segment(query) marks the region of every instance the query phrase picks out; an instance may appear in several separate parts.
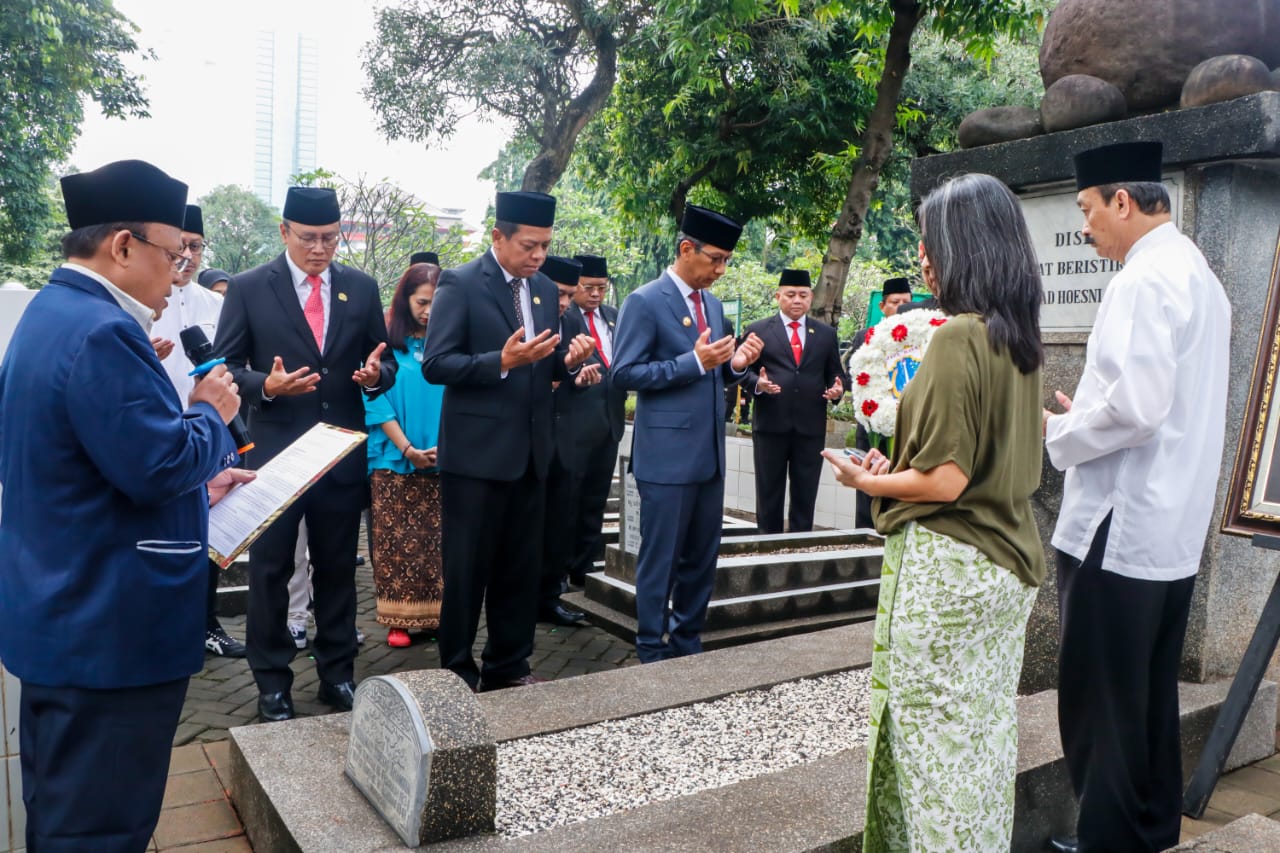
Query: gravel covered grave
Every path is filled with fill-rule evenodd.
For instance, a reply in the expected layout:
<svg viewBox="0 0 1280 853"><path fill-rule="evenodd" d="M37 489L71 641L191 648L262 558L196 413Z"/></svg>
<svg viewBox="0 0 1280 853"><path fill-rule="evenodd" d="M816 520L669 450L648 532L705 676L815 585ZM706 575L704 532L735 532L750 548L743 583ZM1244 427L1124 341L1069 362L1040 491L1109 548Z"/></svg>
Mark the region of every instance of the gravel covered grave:
<svg viewBox="0 0 1280 853"><path fill-rule="evenodd" d="M769 689L736 693L721 699L498 745L497 831L508 837L519 836L701 791L778 771L860 745L866 741L869 700L869 669L859 669L827 676L790 682Z"/></svg>

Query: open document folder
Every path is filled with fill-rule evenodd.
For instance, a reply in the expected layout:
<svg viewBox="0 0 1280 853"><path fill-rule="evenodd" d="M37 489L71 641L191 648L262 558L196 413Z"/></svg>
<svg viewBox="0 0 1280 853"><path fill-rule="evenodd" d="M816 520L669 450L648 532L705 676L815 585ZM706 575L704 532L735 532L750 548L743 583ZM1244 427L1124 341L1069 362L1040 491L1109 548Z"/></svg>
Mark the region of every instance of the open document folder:
<svg viewBox="0 0 1280 853"><path fill-rule="evenodd" d="M367 439L366 434L321 423L314 426L257 471L257 479L237 486L209 511L209 549L211 559L223 568L227 567L265 531L295 500L313 485L340 460Z"/></svg>

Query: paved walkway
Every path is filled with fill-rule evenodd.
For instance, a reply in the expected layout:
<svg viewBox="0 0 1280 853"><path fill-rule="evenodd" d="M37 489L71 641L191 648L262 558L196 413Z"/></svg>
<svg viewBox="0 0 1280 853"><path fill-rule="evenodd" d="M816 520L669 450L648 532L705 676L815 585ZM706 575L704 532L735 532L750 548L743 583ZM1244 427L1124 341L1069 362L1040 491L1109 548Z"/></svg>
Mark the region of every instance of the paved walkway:
<svg viewBox="0 0 1280 853"><path fill-rule="evenodd" d="M227 795L228 727L255 723L257 693L246 661L207 657L205 670L192 680L175 741L164 807L154 838L153 850L189 853L245 853L252 850ZM547 678L564 678L636 663L632 647L594 627L567 629L539 623L531 663L536 675ZM1202 820L1183 819L1183 841L1195 837L1253 812L1280 821L1280 759L1280 754L1228 774L1221 780ZM371 575L366 566L357 569L358 603L357 624L367 636L356 661L356 678L397 671L439 667L439 658L435 642L417 642L408 649L390 649L385 642L385 629L376 624ZM303 651L295 661L294 701L299 716L328 713L330 708L315 701L316 676L312 659ZM222 620L229 632L243 640L243 616ZM477 656L486 636L482 624L477 646Z"/></svg>

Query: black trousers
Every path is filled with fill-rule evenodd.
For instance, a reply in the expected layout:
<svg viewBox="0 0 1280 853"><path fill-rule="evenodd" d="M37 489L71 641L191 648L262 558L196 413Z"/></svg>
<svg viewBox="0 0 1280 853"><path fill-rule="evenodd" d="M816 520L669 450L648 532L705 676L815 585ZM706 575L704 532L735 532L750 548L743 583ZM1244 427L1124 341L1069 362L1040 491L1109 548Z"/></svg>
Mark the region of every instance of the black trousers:
<svg viewBox="0 0 1280 853"><path fill-rule="evenodd" d="M783 512L788 478L790 483L791 501L787 517L790 532L812 531L814 510L823 459L820 455L825 443L824 434L806 435L793 431L785 433L763 433L756 431L752 438L755 472L757 524L761 533L783 533Z"/></svg>
<svg viewBox="0 0 1280 853"><path fill-rule="evenodd" d="M867 528L874 529L874 523L871 510L871 497L862 491L858 489L855 500L855 527L860 528ZM871 449L870 437L864 427L860 425L856 426L855 448L865 452Z"/></svg>
<svg viewBox="0 0 1280 853"><path fill-rule="evenodd" d="M312 573L316 630L312 648L319 678L330 683L350 682L354 677L354 661L357 651L355 620L356 612L355 565L361 509L334 511L309 499L309 492L287 509L250 548L249 600L246 623L247 658L261 693L289 691L294 680L290 664L298 652L287 626L288 610L288 583L293 573L299 524L305 515Z"/></svg>
<svg viewBox="0 0 1280 853"><path fill-rule="evenodd" d="M1067 766L1080 807L1077 830L1082 852L1138 853L1163 850L1176 845L1180 836L1182 782L1177 679L1195 577L1169 582L1132 579L1102 569L1111 516L1100 527L1083 562L1058 551L1058 583L1061 629L1059 681L1059 724Z"/></svg>
<svg viewBox="0 0 1280 853"><path fill-rule="evenodd" d="M586 458L577 495L575 545L568 571L572 579L579 580L593 569L593 564L603 550L601 543L603 521L611 485L617 469L618 442L609 438L591 448Z"/></svg>
<svg viewBox="0 0 1280 853"><path fill-rule="evenodd" d="M478 479L447 473L442 473L442 551L444 586L438 642L442 666L458 674L472 686L477 686L481 677L490 682L510 681L527 675L535 630L543 532L545 481L537 477L531 465L519 479L509 482ZM485 608L488 638L482 653L482 668L477 667L473 654L482 603Z"/></svg>
<svg viewBox="0 0 1280 853"><path fill-rule="evenodd" d="M581 478L562 464L558 453L551 464L546 482L544 503L545 509L541 574L539 582L538 600L541 608L553 607L558 603L573 554L577 525L578 495L581 489Z"/></svg>
<svg viewBox="0 0 1280 853"><path fill-rule="evenodd" d="M21 686L19 735L23 801L26 808L26 849L32 853L141 853L147 849L159 817L167 779L171 749L188 684L187 678L160 684L122 689L89 689L69 687L46 687L25 682Z"/></svg>

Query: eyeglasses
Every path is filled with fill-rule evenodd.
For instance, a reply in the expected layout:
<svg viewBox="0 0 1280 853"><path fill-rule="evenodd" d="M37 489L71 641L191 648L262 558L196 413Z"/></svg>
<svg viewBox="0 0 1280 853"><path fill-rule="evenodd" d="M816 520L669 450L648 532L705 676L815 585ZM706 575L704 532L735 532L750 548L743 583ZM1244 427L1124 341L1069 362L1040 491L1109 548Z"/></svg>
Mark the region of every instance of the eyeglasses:
<svg viewBox="0 0 1280 853"><path fill-rule="evenodd" d="M189 268L192 262L191 258L185 257L149 240L143 236L135 232L130 231L131 236L143 243L152 246L161 250L169 257L171 264L175 270L180 273ZM186 245L183 250L187 250Z"/></svg>
<svg viewBox="0 0 1280 853"><path fill-rule="evenodd" d="M731 258L731 254L718 255L707 252L701 247L696 247L695 251L703 255L716 267L724 266L727 267Z"/></svg>
<svg viewBox="0 0 1280 853"><path fill-rule="evenodd" d="M202 254L209 244L203 241L193 241L185 244L184 248L190 251L193 255Z"/></svg>
<svg viewBox="0 0 1280 853"><path fill-rule="evenodd" d="M588 293L600 293L602 294L608 290L608 285L580 285L582 290Z"/></svg>
<svg viewBox="0 0 1280 853"><path fill-rule="evenodd" d="M323 234L319 235L313 234L303 236L286 225L286 229L305 247L312 248L319 244L323 245L326 248L332 248L336 247L341 237L341 233Z"/></svg>

